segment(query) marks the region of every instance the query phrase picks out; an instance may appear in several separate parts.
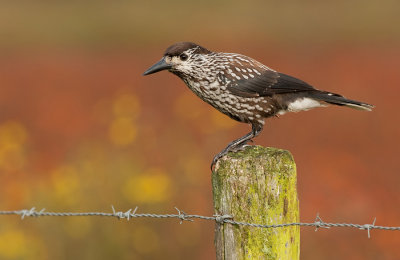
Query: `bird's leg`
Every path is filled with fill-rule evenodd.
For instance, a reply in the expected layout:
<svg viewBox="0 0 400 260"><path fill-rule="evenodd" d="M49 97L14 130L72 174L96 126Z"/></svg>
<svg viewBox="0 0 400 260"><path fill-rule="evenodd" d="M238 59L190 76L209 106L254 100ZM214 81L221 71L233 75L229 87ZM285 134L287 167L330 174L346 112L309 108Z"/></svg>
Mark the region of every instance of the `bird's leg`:
<svg viewBox="0 0 400 260"><path fill-rule="evenodd" d="M260 132L262 131L263 127L262 125L258 125L252 124L252 131L244 136L237 139L228 144L228 146L215 156L213 160L211 166L212 170L214 166L218 160L231 151L238 151L242 148L253 138L259 135Z"/></svg>
<svg viewBox="0 0 400 260"><path fill-rule="evenodd" d="M227 152L231 151L235 152L243 150L244 147L248 146L247 143L249 142L253 142L252 138L253 138L259 135L259 134L262 130L263 126L261 125L254 125L253 123L252 128L252 132L248 134L251 134L251 137L248 138L243 140L230 150ZM242 138L244 138L243 136Z"/></svg>

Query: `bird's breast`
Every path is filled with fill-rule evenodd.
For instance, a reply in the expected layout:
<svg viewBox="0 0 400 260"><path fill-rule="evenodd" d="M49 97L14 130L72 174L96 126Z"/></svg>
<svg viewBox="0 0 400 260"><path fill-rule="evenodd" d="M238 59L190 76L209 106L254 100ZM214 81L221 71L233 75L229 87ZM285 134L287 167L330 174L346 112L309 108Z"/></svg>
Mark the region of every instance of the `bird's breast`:
<svg viewBox="0 0 400 260"><path fill-rule="evenodd" d="M187 86L199 97L206 102L211 104L216 103L218 103L222 99L226 98L227 94L226 86L222 85L220 85L218 81L211 82L207 81L197 80L184 80Z"/></svg>
<svg viewBox="0 0 400 260"><path fill-rule="evenodd" d="M242 97L233 94L227 89L226 85L222 85L217 81L211 83L207 82L184 80L188 87L199 97L204 101L223 113L236 120L241 122L250 123L255 121L259 124L264 124L264 118L275 114L275 109L272 108L273 102L271 98L267 97L250 98Z"/></svg>

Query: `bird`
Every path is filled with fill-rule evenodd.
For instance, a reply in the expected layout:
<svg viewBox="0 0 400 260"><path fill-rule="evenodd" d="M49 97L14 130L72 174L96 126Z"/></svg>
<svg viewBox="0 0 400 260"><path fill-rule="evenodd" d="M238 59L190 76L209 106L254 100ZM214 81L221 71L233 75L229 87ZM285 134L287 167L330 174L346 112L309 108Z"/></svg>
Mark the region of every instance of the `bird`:
<svg viewBox="0 0 400 260"><path fill-rule="evenodd" d="M302 80L279 72L261 63L254 59L241 54L218 52L211 51L193 42L177 42L166 49L161 59L142 74L147 75L166 70L178 76L198 97L224 114L239 122L250 124L252 129L249 133L231 142L221 152L214 156L211 166L211 171L218 160L230 152L240 151L255 137L261 133L266 118L282 115L288 112L299 112L329 105L338 105L360 110L371 111L374 106L366 103L346 98L342 95L317 89Z"/></svg>

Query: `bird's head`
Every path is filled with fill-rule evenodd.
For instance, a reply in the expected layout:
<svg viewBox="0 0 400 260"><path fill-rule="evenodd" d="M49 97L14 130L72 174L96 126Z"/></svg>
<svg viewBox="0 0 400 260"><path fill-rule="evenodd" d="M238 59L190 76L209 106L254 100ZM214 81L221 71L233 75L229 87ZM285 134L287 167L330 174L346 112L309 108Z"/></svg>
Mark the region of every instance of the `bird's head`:
<svg viewBox="0 0 400 260"><path fill-rule="evenodd" d="M167 48L161 60L156 63L143 73L143 75L147 75L155 73L163 70L167 70L181 77L184 77L188 75L192 74L195 69L199 69L205 61L205 55L210 54L210 51L194 43L188 42L178 42Z"/></svg>

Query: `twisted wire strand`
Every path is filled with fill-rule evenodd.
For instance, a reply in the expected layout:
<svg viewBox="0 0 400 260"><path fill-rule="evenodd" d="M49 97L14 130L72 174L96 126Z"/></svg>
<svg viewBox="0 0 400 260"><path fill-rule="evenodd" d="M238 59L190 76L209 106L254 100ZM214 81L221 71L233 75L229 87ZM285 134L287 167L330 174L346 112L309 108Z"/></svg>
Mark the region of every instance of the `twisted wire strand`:
<svg viewBox="0 0 400 260"><path fill-rule="evenodd" d="M233 217L229 215L222 215L206 216L191 214L187 214L175 207L177 214L161 214L141 213L137 213L138 207L129 210L125 212L115 210L112 205L112 212L53 212L42 209L38 211L34 208L11 211L0 211L0 215L20 215L22 220L26 217L42 217L47 216L52 217L91 216L110 217L129 220L132 218L156 218L163 219L170 218L179 219L181 224L184 221L194 221L194 219L210 220L220 224L228 224L251 227L258 228L281 228L293 226L314 227L318 230L318 228L344 227L349 228L355 228L368 231L368 237L370 237L370 230L377 229L383 230L400 231L400 227L383 226L375 225L376 218L372 224L335 223L323 222L318 213L314 222L305 223L301 222L286 223L280 224L262 224L242 222L233 220Z"/></svg>

